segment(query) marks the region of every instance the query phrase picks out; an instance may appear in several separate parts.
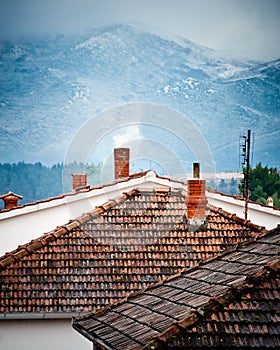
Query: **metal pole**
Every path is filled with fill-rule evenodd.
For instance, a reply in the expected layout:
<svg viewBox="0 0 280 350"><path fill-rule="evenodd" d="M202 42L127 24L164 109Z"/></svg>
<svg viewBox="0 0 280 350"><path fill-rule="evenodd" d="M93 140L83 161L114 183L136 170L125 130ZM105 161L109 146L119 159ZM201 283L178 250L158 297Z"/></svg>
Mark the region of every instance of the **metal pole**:
<svg viewBox="0 0 280 350"><path fill-rule="evenodd" d="M247 152L246 157L246 168L245 187L245 220L247 220L248 214L248 209L249 191L249 177L250 159L250 146L251 130L248 130L247 142L247 146L246 148Z"/></svg>

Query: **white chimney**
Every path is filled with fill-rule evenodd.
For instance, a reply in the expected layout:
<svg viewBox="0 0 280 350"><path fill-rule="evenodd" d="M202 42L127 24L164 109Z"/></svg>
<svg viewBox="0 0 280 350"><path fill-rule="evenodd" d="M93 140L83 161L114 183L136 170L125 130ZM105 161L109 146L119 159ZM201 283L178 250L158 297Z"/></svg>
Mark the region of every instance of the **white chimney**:
<svg viewBox="0 0 280 350"><path fill-rule="evenodd" d="M269 196L267 199L266 204L268 206L274 207L273 206L273 198Z"/></svg>

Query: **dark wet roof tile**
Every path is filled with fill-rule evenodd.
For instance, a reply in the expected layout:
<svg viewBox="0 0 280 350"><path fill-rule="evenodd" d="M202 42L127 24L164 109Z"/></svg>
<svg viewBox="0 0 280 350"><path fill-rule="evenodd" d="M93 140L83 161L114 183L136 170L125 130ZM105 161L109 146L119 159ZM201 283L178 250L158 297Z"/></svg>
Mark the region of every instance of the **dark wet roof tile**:
<svg viewBox="0 0 280 350"><path fill-rule="evenodd" d="M280 240L279 229L271 232L263 237L245 243L241 243L230 252L224 253L219 257L201 263L195 268L184 270L177 275L169 278L127 298L127 299L98 312L74 320L74 328L82 332L86 331L89 337L95 343L106 342L111 349L124 349L113 342L114 336L108 338L102 335L102 325L107 323L114 328L114 333L121 343L122 336L131 336L133 343L133 349L182 349L221 348L252 347L252 343L261 346L278 346L280 333L279 313L280 301L280 281L279 277L280 265L279 254ZM134 333L134 327L138 329L145 326L147 338L145 345ZM118 325L126 322L128 317L133 318L133 323L129 322L129 330L118 329ZM148 319L131 316L140 311L148 314ZM91 323L100 322L100 332L95 333L95 327ZM274 339L268 338L269 334L275 334Z"/></svg>

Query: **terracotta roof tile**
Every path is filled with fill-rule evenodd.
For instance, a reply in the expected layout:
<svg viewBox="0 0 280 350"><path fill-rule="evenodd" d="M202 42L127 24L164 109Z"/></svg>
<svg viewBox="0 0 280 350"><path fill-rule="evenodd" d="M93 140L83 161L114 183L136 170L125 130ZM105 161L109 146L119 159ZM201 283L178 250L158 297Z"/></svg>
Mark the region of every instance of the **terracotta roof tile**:
<svg viewBox="0 0 280 350"><path fill-rule="evenodd" d="M184 269L197 266L200 262L218 255L251 237L256 237L264 232L263 228L254 226L243 220L236 221L230 214L212 207L208 209L208 221L206 227L199 231L190 232L185 217L185 194L179 190L161 189L155 190L141 190L131 191L98 207L63 226L56 229L4 256L0 260L1 274L0 313L33 312L88 312L119 300L131 292L145 288L153 283L178 273ZM252 256L257 255L252 248ZM209 274L208 269L205 274Z"/></svg>
<svg viewBox="0 0 280 350"><path fill-rule="evenodd" d="M251 348L255 346L269 348L279 348L280 343L279 339L280 325L279 307L280 307L279 297L280 281L278 272L278 276L273 274L257 285L253 284L249 286L230 303L219 310L211 312L207 316L202 318L196 325L188 328L178 337L176 341L170 339L167 344L166 348L179 349L199 349L209 347L214 348L218 348L222 347L226 349L237 348Z"/></svg>

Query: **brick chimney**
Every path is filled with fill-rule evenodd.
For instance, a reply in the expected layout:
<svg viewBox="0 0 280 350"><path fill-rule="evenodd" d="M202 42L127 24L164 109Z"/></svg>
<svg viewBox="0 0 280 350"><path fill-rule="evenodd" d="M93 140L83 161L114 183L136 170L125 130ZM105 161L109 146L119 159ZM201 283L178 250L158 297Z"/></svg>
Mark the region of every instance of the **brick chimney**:
<svg viewBox="0 0 280 350"><path fill-rule="evenodd" d="M118 148L114 149L114 164L115 180L117 180L123 178L129 177L129 167L130 149L128 148Z"/></svg>
<svg viewBox="0 0 280 350"><path fill-rule="evenodd" d="M188 180L188 192L186 200L187 212L187 216L188 222L192 225L199 226L205 223L206 217L206 209L207 201L205 193L206 187L206 180L199 180L200 174L200 167L199 163L194 163L193 168L193 179Z"/></svg>
<svg viewBox="0 0 280 350"><path fill-rule="evenodd" d="M90 186L87 186L87 175L85 174L72 174L72 187L73 191L77 191L88 188Z"/></svg>
<svg viewBox="0 0 280 350"><path fill-rule="evenodd" d="M0 195L0 199L3 199L5 204L4 210L5 209L10 209L14 208L18 206L18 201L19 199L23 199L23 197L14 193L10 191L10 192L1 196Z"/></svg>

